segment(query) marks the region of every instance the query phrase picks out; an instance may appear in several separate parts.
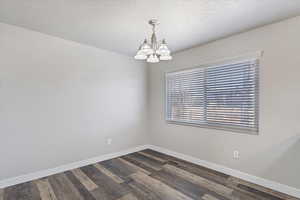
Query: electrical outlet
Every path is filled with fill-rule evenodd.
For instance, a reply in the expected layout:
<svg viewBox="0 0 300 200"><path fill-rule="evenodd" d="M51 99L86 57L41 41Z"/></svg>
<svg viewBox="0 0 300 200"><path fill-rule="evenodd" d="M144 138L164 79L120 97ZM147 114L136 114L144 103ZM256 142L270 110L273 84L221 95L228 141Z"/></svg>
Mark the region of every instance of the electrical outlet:
<svg viewBox="0 0 300 200"><path fill-rule="evenodd" d="M112 143L112 139L110 138L109 137L106 141L107 145L111 145Z"/></svg>
<svg viewBox="0 0 300 200"><path fill-rule="evenodd" d="M240 151L235 150L233 153L233 158L235 159L239 159L239 155L240 157L239 152Z"/></svg>

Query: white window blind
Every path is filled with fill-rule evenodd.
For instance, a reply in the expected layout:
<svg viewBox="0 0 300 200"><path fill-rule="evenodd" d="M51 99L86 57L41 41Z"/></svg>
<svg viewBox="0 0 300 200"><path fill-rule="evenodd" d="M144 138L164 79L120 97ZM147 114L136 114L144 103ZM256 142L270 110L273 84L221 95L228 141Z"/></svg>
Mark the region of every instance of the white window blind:
<svg viewBox="0 0 300 200"><path fill-rule="evenodd" d="M199 126L203 127L258 134L258 60L251 60L238 63L197 68L193 69L180 71L176 72L166 73L166 119L168 122Z"/></svg>

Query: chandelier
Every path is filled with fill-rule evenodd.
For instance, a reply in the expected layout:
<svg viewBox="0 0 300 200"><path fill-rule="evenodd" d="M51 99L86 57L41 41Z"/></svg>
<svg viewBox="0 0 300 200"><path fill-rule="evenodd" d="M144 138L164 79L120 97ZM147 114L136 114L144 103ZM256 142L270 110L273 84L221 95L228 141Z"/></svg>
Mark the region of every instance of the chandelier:
<svg viewBox="0 0 300 200"><path fill-rule="evenodd" d="M146 38L142 44L141 44L135 57L134 58L138 60L145 60L150 63L157 63L162 60L163 61L172 59L172 56L169 54L171 53L168 47L167 46L165 39L164 39L160 42L157 41L156 32L156 28L159 24L158 20L154 19L153 19L149 21L149 23L152 27L152 31L153 31L151 38L151 43L149 44Z"/></svg>

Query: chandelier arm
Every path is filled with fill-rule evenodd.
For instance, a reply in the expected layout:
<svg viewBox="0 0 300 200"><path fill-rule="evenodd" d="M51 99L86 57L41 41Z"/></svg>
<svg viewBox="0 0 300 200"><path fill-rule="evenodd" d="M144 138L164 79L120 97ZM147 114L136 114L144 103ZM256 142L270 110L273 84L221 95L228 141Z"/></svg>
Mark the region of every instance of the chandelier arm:
<svg viewBox="0 0 300 200"><path fill-rule="evenodd" d="M152 32L155 33L156 33L156 25L154 23L152 26Z"/></svg>

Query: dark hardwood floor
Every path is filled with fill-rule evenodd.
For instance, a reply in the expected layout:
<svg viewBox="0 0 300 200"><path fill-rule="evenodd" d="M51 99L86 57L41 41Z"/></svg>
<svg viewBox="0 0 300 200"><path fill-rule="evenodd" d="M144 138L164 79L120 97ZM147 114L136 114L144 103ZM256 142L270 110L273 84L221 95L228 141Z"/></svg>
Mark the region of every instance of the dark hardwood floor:
<svg viewBox="0 0 300 200"><path fill-rule="evenodd" d="M200 166L151 150L145 150L139 152L87 166L77 169L54 175L37 180L9 187L4 189L0 189L0 200L201 200L293 200L298 199L242 180L204 167Z"/></svg>

